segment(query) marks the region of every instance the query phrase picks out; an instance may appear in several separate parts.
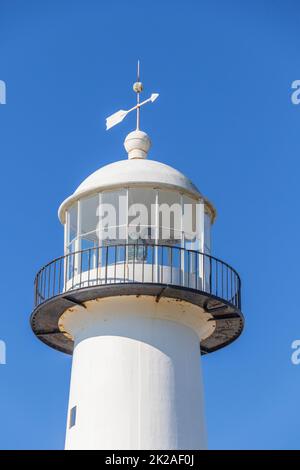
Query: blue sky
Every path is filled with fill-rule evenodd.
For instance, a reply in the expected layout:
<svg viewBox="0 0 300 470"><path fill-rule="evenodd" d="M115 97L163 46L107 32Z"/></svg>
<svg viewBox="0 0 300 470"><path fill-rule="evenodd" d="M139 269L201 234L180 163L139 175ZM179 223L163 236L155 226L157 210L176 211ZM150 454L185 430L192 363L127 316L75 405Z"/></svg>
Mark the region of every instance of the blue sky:
<svg viewBox="0 0 300 470"><path fill-rule="evenodd" d="M45 263L63 253L63 230L57 218L57 208L85 177L101 166L126 157L122 144L125 136L134 126L134 116L109 132L105 132L105 117L120 108L130 107L135 99L131 87L135 77L136 61L140 57L145 93L160 92L160 99L142 112L142 127L152 138L153 146L150 156L184 171L217 207L218 216L213 233L213 254L232 264L241 274L243 285L243 311L247 322L242 337L229 347L203 358L207 423L210 449L299 449L299 420L300 366L293 366L290 359L292 341L300 338L299 283L299 233L300 107L291 103L291 82L300 78L299 31L300 4L296 1L229 0L133 1L59 0L45 1L0 0L0 78L7 84L7 105L0 105L1 167L1 291L0 338L7 343L7 366L0 365L0 449L63 449L71 361L70 357L52 350L35 339L28 325L33 303L33 281L36 271Z"/></svg>

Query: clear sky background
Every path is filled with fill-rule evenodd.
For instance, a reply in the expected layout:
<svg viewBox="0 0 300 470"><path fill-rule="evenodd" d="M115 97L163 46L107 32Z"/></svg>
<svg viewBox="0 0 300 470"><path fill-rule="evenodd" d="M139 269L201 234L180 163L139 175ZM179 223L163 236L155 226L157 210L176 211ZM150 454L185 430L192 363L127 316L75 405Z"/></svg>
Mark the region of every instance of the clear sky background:
<svg viewBox="0 0 300 470"><path fill-rule="evenodd" d="M203 358L207 424L210 449L300 449L299 422L300 367L291 364L291 342L300 338L299 176L300 164L300 107L291 103L291 82L300 78L299 29L300 6L298 0L171 0L132 1L66 0L36 1L0 0L0 79L7 83L7 104L0 106L1 299L0 318L0 338L7 342L7 365L0 365L0 449L63 449L71 363L70 357L49 348L35 338L28 325L33 303L33 278L42 265L63 253L63 230L57 218L57 207L91 173L101 166L126 157L122 141L134 126L134 115L110 131L105 132L105 117L122 108L130 107L135 99L132 87L136 72L136 60L140 58L145 98L152 92L160 92L159 100L142 111L142 129L148 132L154 142L150 157L171 165L187 174L217 208L218 216L213 232L213 254L232 264L241 274L243 285L243 310L247 322L243 335L230 346Z"/></svg>

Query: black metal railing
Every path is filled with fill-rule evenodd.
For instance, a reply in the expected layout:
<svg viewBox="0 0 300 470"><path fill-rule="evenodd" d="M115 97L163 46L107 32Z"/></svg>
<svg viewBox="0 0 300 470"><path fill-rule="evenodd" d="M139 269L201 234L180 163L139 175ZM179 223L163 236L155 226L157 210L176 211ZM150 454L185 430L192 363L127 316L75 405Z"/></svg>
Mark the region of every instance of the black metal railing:
<svg viewBox="0 0 300 470"><path fill-rule="evenodd" d="M195 250L190 250L175 246L156 244L113 244L105 246L99 246L67 254L52 261L43 267L35 277L35 306L39 305L45 301L60 294L77 289L94 286L122 283L143 283L168 284L198 290L212 296L220 298L231 304L236 308L240 309L241 305L240 293L241 289L241 282L238 273L226 263L214 257Z"/></svg>

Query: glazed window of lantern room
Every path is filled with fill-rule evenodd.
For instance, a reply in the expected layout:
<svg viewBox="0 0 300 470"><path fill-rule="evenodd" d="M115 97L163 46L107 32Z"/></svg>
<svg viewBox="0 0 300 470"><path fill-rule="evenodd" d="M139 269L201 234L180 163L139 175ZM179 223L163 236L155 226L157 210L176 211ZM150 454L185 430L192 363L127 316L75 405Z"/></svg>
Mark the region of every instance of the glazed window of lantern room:
<svg viewBox="0 0 300 470"><path fill-rule="evenodd" d="M192 250L196 250L199 249L199 239L201 232L202 218L198 215L199 207L199 201L196 200L188 196L184 195L182 197L183 228L184 244L184 248Z"/></svg>
<svg viewBox="0 0 300 470"><path fill-rule="evenodd" d="M66 247L66 252L70 253L76 251L77 247L76 248L77 243L78 231L78 204L77 201L74 205L69 208L66 214L66 241L65 239Z"/></svg>
<svg viewBox="0 0 300 470"><path fill-rule="evenodd" d="M158 192L158 239L160 244L177 246L181 246L182 242L182 233L183 229L182 218L182 198L179 192L164 190L159 189Z"/></svg>
<svg viewBox="0 0 300 470"><path fill-rule="evenodd" d="M98 245L98 232L97 215L99 204L99 194L90 197L84 198L79 201L79 222L78 226L79 232L79 249L82 250L92 248Z"/></svg>
<svg viewBox="0 0 300 470"><path fill-rule="evenodd" d="M66 252L70 253L94 247L98 245L97 228L97 213L99 197L96 194L95 196L84 198L73 204L68 210L66 214Z"/></svg>
<svg viewBox="0 0 300 470"><path fill-rule="evenodd" d="M99 201L100 203L98 216L100 244L106 245L120 243L124 243L126 238L127 230L127 189L119 189L121 190L107 191L103 191L99 196Z"/></svg>
<svg viewBox="0 0 300 470"><path fill-rule="evenodd" d="M66 227L65 246L68 253L89 249L101 245L107 245L119 243L132 243L141 240L145 243L155 242L166 245L179 246L194 250L198 249L210 254L210 214L204 211L204 206L199 208L198 200L175 191L151 188L128 188L130 189L110 190L80 199L69 208L66 213Z"/></svg>
<svg viewBox="0 0 300 470"><path fill-rule="evenodd" d="M204 253L210 254L211 252L211 215L207 212L205 212L204 217Z"/></svg>
<svg viewBox="0 0 300 470"><path fill-rule="evenodd" d="M133 243L136 241L142 241L145 243L155 240L156 236L156 232L155 228L156 222L156 198L157 190L150 188L128 188L128 243Z"/></svg>

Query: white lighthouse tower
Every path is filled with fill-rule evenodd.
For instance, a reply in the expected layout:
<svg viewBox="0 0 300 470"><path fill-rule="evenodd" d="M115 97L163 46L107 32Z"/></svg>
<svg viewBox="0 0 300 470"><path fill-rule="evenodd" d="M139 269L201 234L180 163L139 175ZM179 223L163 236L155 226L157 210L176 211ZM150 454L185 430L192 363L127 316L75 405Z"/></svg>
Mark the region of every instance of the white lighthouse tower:
<svg viewBox="0 0 300 470"><path fill-rule="evenodd" d="M124 143L128 157L99 169L82 182L75 192L63 202L59 209L59 218L64 227L65 239L64 255L47 264L38 273L35 280L35 306L31 318L33 331L43 343L73 356L65 449L206 449L206 441L201 364L201 356L227 345L239 336L243 327L243 317L241 312L240 279L235 269L211 255L210 230L215 218L215 209L186 176L175 169L160 162L148 159L150 139L140 128L140 108L149 101L154 101L158 95L154 94L147 100L140 102L139 95L143 88L139 80L133 85L137 95L137 128L127 136ZM122 110L107 119L107 129L121 121L129 111Z"/></svg>

